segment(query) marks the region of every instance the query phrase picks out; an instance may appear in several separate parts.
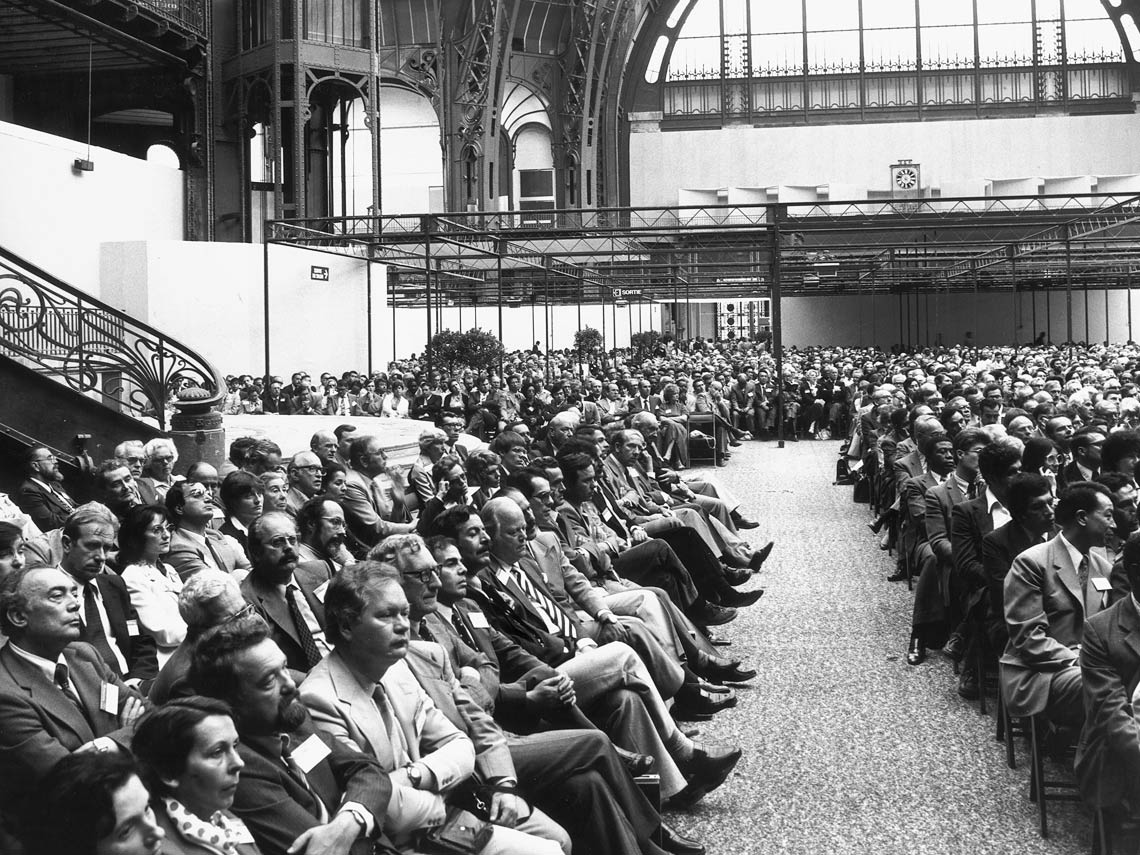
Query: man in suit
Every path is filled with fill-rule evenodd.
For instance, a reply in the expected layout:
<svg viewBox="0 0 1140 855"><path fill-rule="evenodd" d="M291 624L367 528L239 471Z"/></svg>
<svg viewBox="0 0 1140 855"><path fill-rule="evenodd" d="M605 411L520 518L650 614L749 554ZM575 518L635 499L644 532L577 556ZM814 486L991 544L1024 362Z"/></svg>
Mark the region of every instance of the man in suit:
<svg viewBox="0 0 1140 855"><path fill-rule="evenodd" d="M299 557L303 566L316 562L323 565L327 574L331 575L355 560L347 545L349 535L343 508L338 502L318 497L303 504L295 516L301 541L298 550Z"/></svg>
<svg viewBox="0 0 1140 855"><path fill-rule="evenodd" d="M90 504L82 507L69 516L62 529L60 567L78 586L82 602L79 615L82 625L81 639L94 647L112 671L133 685L145 684L144 692L158 672L155 640L141 630L125 584L117 574L105 571L107 557L115 548L113 521L108 511L100 505Z"/></svg>
<svg viewBox="0 0 1140 855"><path fill-rule="evenodd" d="M1015 558L1004 584L1004 612L1010 639L1000 664L1001 686L1009 713L1014 716L1045 714L1058 726L1078 727L1084 719L1081 677L1078 656L1084 622L1108 606L1111 586L1108 562L1090 550L1102 544L1112 522L1112 501L1110 492L1100 484L1078 483L1063 490L1054 513L1061 533L1045 543L1030 547Z"/></svg>
<svg viewBox="0 0 1140 855"><path fill-rule="evenodd" d="M323 477L323 465L320 458L312 451L303 451L293 455L288 464L287 475L289 486L286 495L286 500L289 511L295 515L304 503L321 492Z"/></svg>
<svg viewBox="0 0 1140 855"><path fill-rule="evenodd" d="M1085 481L1092 481L1100 471L1101 455L1106 439L1103 429L1095 425L1088 425L1075 432L1069 444L1072 460L1061 468L1058 475L1058 490L1072 484Z"/></svg>
<svg viewBox="0 0 1140 855"><path fill-rule="evenodd" d="M665 851L698 855L704 848L666 828L629 777L611 742L579 713L577 721L566 718L573 731L541 729L532 724L524 736L506 736L504 753L504 735L490 715L454 678L454 661L448 649L460 648L476 659L483 659L450 633L439 631L451 624L437 619L431 622L436 631L423 632L429 618L438 618L437 591L442 590L441 578L432 566L437 557L420 542L411 539L388 553L377 574L398 578L407 596L413 640L409 647L408 664L437 705L476 744L476 764L485 780L515 779L522 793L551 812L570 833L576 847L585 852L656 853L660 851L649 840L653 829L659 829ZM547 686L538 683L528 694L539 696L550 693ZM573 697L572 685L564 685L558 692L564 697ZM537 717L542 701L536 698L531 713ZM459 554L453 545L448 548L457 560ZM459 561L456 578L462 578L462 565ZM541 664L530 673L537 680Z"/></svg>
<svg viewBox="0 0 1140 855"><path fill-rule="evenodd" d="M212 528L213 510L209 489L200 483L184 481L173 484L167 492L165 502L173 527L169 552L164 557L165 562L175 569L184 582L203 569L208 568L235 574L241 579L250 570L250 562L244 549L235 539Z"/></svg>
<svg viewBox="0 0 1140 855"><path fill-rule="evenodd" d="M420 455L412 465L408 475L409 493L414 493L419 508L423 509L435 494L435 488L432 478L432 470L435 463L447 453L447 434L441 429L432 427L424 430L419 435L418 442Z"/></svg>
<svg viewBox="0 0 1140 855"><path fill-rule="evenodd" d="M723 782L741 755L740 749L718 750L699 746L690 755L688 740L676 726L639 658L624 644L607 645L604 652L589 640L579 656L567 650L564 637L551 633L505 591L488 569L491 563L490 538L479 515L454 507L437 519L437 531L457 544L467 573L465 594L472 606L463 605L468 617L461 622L480 650L496 655L505 680L515 679L507 673L512 666L503 649L492 642L492 629L571 680L577 704L611 737L615 744L629 751L654 756L663 792L676 807L691 805ZM549 691L563 691L552 685Z"/></svg>
<svg viewBox="0 0 1140 855"><path fill-rule="evenodd" d="M377 574L378 566L366 563L344 570L330 587L332 653L308 675L299 692L318 727L350 747L375 757L391 782L392 795L384 822L385 830L398 845L411 845L418 830L444 823L448 805L463 806L471 790L476 754L472 740L439 710L417 682L406 661L410 627L407 601L397 578ZM484 783L500 788L498 804L493 804L489 816L496 826L486 853L545 853L555 855L570 845L565 833L547 818L510 799L503 779Z"/></svg>
<svg viewBox="0 0 1140 855"><path fill-rule="evenodd" d="M207 633L195 648L190 681L198 693L228 702L234 712L234 722L240 738L239 753L244 764L231 809L246 824L264 855L317 851L349 855L396 852L381 832L393 787L375 759L350 748L317 729L298 697L297 687L287 667L285 655L272 640L265 622L255 615L232 620Z"/></svg>
<svg viewBox="0 0 1140 855"><path fill-rule="evenodd" d="M249 528L249 546L253 561L253 568L241 585L242 594L262 615L270 628L271 638L286 655L289 667L305 674L331 650L325 636L323 600L329 581L328 569L317 561L304 570L299 566L297 529L294 520L283 512L269 512L256 519Z"/></svg>
<svg viewBox="0 0 1140 855"><path fill-rule="evenodd" d="M1135 595L1129 595L1085 621L1079 657L1086 716L1077 748L1075 770L1079 789L1084 800L1091 806L1106 809L1113 819L1131 819L1134 833L1140 812L1140 726L1134 712L1137 689L1140 684L1140 610ZM1132 591L1140 591L1140 540L1131 540L1124 546L1122 565ZM1114 835L1113 844L1117 851L1135 851L1137 841L1133 838L1131 847Z"/></svg>
<svg viewBox="0 0 1140 855"><path fill-rule="evenodd" d="M924 523L928 543L934 559L922 570L916 590L912 630L922 627L929 636L950 634L943 652L959 661L965 650L963 616L959 607L953 575L954 558L951 537L952 510L957 504L977 496L984 486L979 473L979 455L991 442L988 435L976 428L964 428L953 439L955 469L941 484L926 490Z"/></svg>
<svg viewBox="0 0 1140 855"><path fill-rule="evenodd" d="M350 449L351 466L347 472L345 490L341 500L350 530L366 545L372 546L391 534L407 533L414 530L414 524L406 521L407 513L404 503L404 489L406 485L394 477L392 496L387 495L375 479L387 472L387 459L380 440L376 436L364 435L352 438Z"/></svg>
<svg viewBox="0 0 1140 855"><path fill-rule="evenodd" d="M914 445L912 450L900 443L896 449L896 455L893 461L892 474L896 489L896 494L901 496L902 488L907 480L922 474L926 468L926 458L922 450L927 446L930 437L943 432L941 422L926 408L920 408L926 410L926 414L920 414L913 418L911 434ZM920 410L917 406L914 413Z"/></svg>
<svg viewBox="0 0 1140 855"><path fill-rule="evenodd" d="M900 499L901 521L900 525L899 548L907 563L900 571L887 577L888 581L896 581L906 577L907 568L919 583L912 620L912 632L907 655L907 664L918 665L926 659L928 623L941 623L942 600L937 560L930 546L926 523L926 492L941 485L953 472L955 464L952 439L945 433L929 436L925 450L926 471L921 475L910 478L904 483Z"/></svg>
<svg viewBox="0 0 1140 855"><path fill-rule="evenodd" d="M130 728L145 707L141 696L124 682L92 646L82 641L82 596L75 581L58 567L26 567L9 572L0 582L0 629L9 641L0 650L0 817L8 821L20 813L21 801L58 760L79 749L129 752Z"/></svg>
<svg viewBox="0 0 1140 855"><path fill-rule="evenodd" d="M987 581L989 602L986 623L991 649L1003 651L1009 639L1004 617L1004 586L1005 578L1015 558L1030 547L1040 543L1052 534L1054 520L1052 491L1049 482L1042 476L1031 473L1019 473L1010 481L1007 493L1010 521L985 535L982 540L982 562Z"/></svg>
<svg viewBox="0 0 1140 855"><path fill-rule="evenodd" d="M982 539L996 528L1003 526L1012 519L1007 508L1009 481L1020 472L1023 447L1019 441L1003 438L986 447L979 455L979 472L986 485L984 493L955 506L951 514L951 539L955 578L963 615L987 620L989 605L987 579L982 560ZM976 624L967 621L967 645L958 689L960 697L976 699L980 691L977 679L976 658L981 654Z"/></svg>
<svg viewBox="0 0 1140 855"><path fill-rule="evenodd" d="M95 499L106 506L121 522L129 509L142 503L137 485L127 465L119 461L113 459L100 464L94 474Z"/></svg>
<svg viewBox="0 0 1140 855"><path fill-rule="evenodd" d="M13 498L22 511L30 517L40 530L45 532L62 527L69 514L76 508L77 504L62 487L63 476L59 469L56 455L49 449L43 446L32 448L25 457L25 473L27 477Z"/></svg>

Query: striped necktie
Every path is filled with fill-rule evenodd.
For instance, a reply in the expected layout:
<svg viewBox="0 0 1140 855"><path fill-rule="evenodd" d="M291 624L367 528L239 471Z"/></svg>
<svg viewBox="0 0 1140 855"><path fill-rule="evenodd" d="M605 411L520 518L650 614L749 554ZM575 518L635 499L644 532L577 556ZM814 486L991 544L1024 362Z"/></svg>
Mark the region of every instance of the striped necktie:
<svg viewBox="0 0 1140 855"><path fill-rule="evenodd" d="M288 610L292 619L304 654L309 668L315 667L323 658L305 618L296 600L296 588L293 584L286 587L286 599Z"/></svg>
<svg viewBox="0 0 1140 855"><path fill-rule="evenodd" d="M555 601L537 587L517 563L507 568L511 577L533 603L560 632L566 638L572 641L577 641L578 633L573 623L568 616Z"/></svg>

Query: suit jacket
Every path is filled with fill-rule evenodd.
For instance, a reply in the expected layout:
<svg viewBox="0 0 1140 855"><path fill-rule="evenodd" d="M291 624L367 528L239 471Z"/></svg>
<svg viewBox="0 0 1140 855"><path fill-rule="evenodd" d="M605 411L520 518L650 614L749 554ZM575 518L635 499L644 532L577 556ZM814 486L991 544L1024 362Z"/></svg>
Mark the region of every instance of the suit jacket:
<svg viewBox="0 0 1140 855"><path fill-rule="evenodd" d="M619 548L621 539L616 532L607 529L602 540L597 537L598 532L592 532L588 521L579 508L564 501L557 509L556 523L560 538L568 550L580 550L588 559L593 568L602 576L609 576L613 571L612 560L608 552L602 549L602 542L609 542L615 549Z"/></svg>
<svg viewBox="0 0 1140 855"><path fill-rule="evenodd" d="M918 566L917 552L919 547L929 541L925 523L926 515L926 491L938 485L938 475L929 471L907 479L902 487L900 495L901 522L900 543L900 551L907 555L913 568Z"/></svg>
<svg viewBox="0 0 1140 855"><path fill-rule="evenodd" d="M76 504L73 500L70 506L55 492L45 489L42 485L31 479L26 479L12 498L23 512L28 515L43 532L62 527Z"/></svg>
<svg viewBox="0 0 1140 855"><path fill-rule="evenodd" d="M353 534L366 544L372 546L397 530L390 520L393 513L392 503L375 480L350 467L347 472L345 491L341 499L348 525Z"/></svg>
<svg viewBox="0 0 1140 855"><path fill-rule="evenodd" d="M987 493L983 493L976 498L954 506L951 516L951 540L955 573L966 590L977 591L986 587L986 579L981 552L983 537L993 531L993 517L989 510Z"/></svg>
<svg viewBox="0 0 1140 855"><path fill-rule="evenodd" d="M82 745L98 737L109 737L129 749L130 731L121 730L118 715L105 712L100 707L101 687L103 683L117 685L119 692L118 712L122 710L128 698L142 698L135 690L127 686L91 645L75 641L62 652L84 711L83 715L41 670L12 651L9 645L0 648L0 811L9 812L16 800L26 796L58 761Z"/></svg>
<svg viewBox="0 0 1140 855"><path fill-rule="evenodd" d="M942 484L928 489L925 495L926 510L924 520L928 542L934 554L944 568L952 565L953 553L950 536L951 528L951 516L953 507L966 499L966 495L961 491L955 478L951 476L946 478Z"/></svg>
<svg viewBox="0 0 1140 855"><path fill-rule="evenodd" d="M480 571L478 575L485 599L477 601L492 624L538 658L550 665L555 666L573 657L574 653L570 640L558 632L551 632L548 627L547 618L524 592L516 593L517 583L512 580L503 583L498 577L501 566L497 561L493 561L491 566ZM567 614L571 621L578 628L577 617ZM546 586L535 585L541 590Z"/></svg>
<svg viewBox="0 0 1140 855"><path fill-rule="evenodd" d="M276 587L260 580L256 574L252 573L241 582L241 590L246 601L254 605L269 624L272 638L286 655L288 667L301 672L308 672L309 665L296 627L285 600ZM301 589L305 599L321 627L325 624L324 607L316 592L322 582L319 573L304 573L299 565L293 576Z"/></svg>
<svg viewBox="0 0 1140 855"><path fill-rule="evenodd" d="M127 662L128 672L124 677L143 681L147 686L157 675L158 671L156 642L152 636L140 627L137 613L130 601L130 596L125 583L120 576L111 572L103 572L95 577L108 620L110 633ZM107 663L113 670L117 670L117 663Z"/></svg>
<svg viewBox="0 0 1140 855"><path fill-rule="evenodd" d="M982 564L986 577L990 600L991 613L1004 619L1004 581L1015 558L1028 548L1042 542L1041 538L1035 538L1014 520L985 535L982 540Z"/></svg>
<svg viewBox="0 0 1140 855"><path fill-rule="evenodd" d="M1046 542L1030 547L1015 558L1004 583L1004 612L1010 636L1005 652L1001 658L1001 686L1010 712L1014 716L1036 715L1046 709L1053 672L1072 665L1077 657L1076 647L1081 643L1083 626L1086 616L1077 571L1059 535ZM1109 580L1110 568L1106 560L1094 554L1089 554L1090 590L1094 577ZM1101 610L1110 597L1107 592L1099 598L1094 613Z"/></svg>
<svg viewBox="0 0 1140 855"><path fill-rule="evenodd" d="M1072 459L1068 464L1063 467L1058 474L1057 481L1058 492L1071 484L1081 482L1086 480L1080 470L1076 461ZM1091 477L1095 477L1098 473L1094 471Z"/></svg>
<svg viewBox="0 0 1140 855"><path fill-rule="evenodd" d="M446 653L437 644L414 640L409 645L407 664L416 679L438 708L452 724L469 737L475 748L475 769L479 781L484 784L518 782L516 770L503 732L489 715L466 692L455 677Z"/></svg>
<svg viewBox="0 0 1140 855"><path fill-rule="evenodd" d="M545 587L557 602L572 615L578 608L593 618L607 606L604 600L605 592L597 587L570 563L559 542L557 536L551 533L539 531L534 540L530 542L528 552L520 561L520 566L535 583Z"/></svg>
<svg viewBox="0 0 1140 855"><path fill-rule="evenodd" d="M450 722L420 686L403 660L392 666L381 679L397 726L402 730L410 761L421 762L431 770L437 785L436 792L414 789L408 782L402 765L398 763L387 728L371 692L362 687L341 655L335 650L315 667L300 687L302 701L309 710L317 727L350 747L376 758L389 777L392 793L384 823L385 831L397 840L408 837L415 829L442 824L446 811L441 795L470 777L474 770L475 752L470 739Z"/></svg>
<svg viewBox="0 0 1140 855"><path fill-rule="evenodd" d="M376 760L348 747L315 727L307 715L302 726L288 736L293 750L313 734L330 749L330 753L305 774L307 785L290 768L282 757L282 743L279 734L260 735L242 734L238 750L244 765L231 810L247 825L264 855L284 855L295 839L306 830L320 825L318 798L331 818L345 800L360 804L373 815L376 830L382 827L391 794L391 785ZM373 841L360 837L350 850L353 855L369 855L373 850Z"/></svg>
<svg viewBox="0 0 1140 855"><path fill-rule="evenodd" d="M917 449L897 457L893 462L892 475L897 491L901 493L902 487L908 479L922 475L924 471L924 458Z"/></svg>
<svg viewBox="0 0 1140 855"><path fill-rule="evenodd" d="M1140 797L1140 727L1134 715L1132 698L1140 681L1140 614L1133 598L1129 596L1090 618L1084 625L1080 656L1086 716L1077 748L1075 770L1079 789L1086 802L1095 807L1114 807L1126 799L1133 808Z"/></svg>
<svg viewBox="0 0 1140 855"><path fill-rule="evenodd" d="M251 563L240 543L218 531L208 528L205 533L206 545L202 544L181 528L175 528L171 533L170 550L164 560L167 565L173 567L184 582L203 569L216 566L221 572L232 573L238 571L248 572L251 568Z"/></svg>

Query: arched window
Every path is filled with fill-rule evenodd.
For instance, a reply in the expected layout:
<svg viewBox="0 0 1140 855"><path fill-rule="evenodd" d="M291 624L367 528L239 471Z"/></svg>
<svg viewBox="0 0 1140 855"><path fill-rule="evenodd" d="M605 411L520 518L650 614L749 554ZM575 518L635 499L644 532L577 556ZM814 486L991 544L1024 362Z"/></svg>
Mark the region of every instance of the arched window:
<svg viewBox="0 0 1140 855"><path fill-rule="evenodd" d="M857 113L853 118L874 119L867 111L909 111L917 118L928 112L937 114L1019 112L1075 107L1107 112L1131 110L1125 52L1140 46L1124 44L1100 0L792 0L680 0L668 19L676 26L688 11L674 38L662 85L665 117L737 116L754 121L812 121L812 114ZM653 83L667 46L657 45L645 80ZM1137 29L1128 16L1121 20L1126 33Z"/></svg>

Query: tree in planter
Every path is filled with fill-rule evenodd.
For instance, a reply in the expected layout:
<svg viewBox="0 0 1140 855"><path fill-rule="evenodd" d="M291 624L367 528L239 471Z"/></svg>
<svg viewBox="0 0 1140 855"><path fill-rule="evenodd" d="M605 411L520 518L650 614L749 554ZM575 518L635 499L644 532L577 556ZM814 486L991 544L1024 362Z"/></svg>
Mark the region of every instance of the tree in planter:
<svg viewBox="0 0 1140 855"><path fill-rule="evenodd" d="M598 330L591 327L585 327L578 330L575 334L574 343L580 359L590 362L593 356L602 346L603 342L602 335Z"/></svg>
<svg viewBox="0 0 1140 855"><path fill-rule="evenodd" d="M656 330L648 330L641 332L635 333L631 335L631 345L639 356L644 358L652 354L658 342L661 338L661 334Z"/></svg>
<svg viewBox="0 0 1140 855"><path fill-rule="evenodd" d="M498 365L504 353L504 348L500 340L490 333L480 329L472 329L465 332L443 330L433 336L430 345L432 358L450 371L463 368L482 369Z"/></svg>

